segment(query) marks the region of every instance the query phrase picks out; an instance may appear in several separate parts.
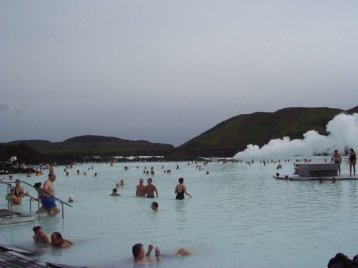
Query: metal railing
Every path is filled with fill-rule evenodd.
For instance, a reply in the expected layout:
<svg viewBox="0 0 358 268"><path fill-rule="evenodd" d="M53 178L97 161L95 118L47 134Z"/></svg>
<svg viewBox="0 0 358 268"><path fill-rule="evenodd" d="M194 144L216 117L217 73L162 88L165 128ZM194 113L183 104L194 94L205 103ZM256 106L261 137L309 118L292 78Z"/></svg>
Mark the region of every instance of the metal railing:
<svg viewBox="0 0 358 268"><path fill-rule="evenodd" d="M47 195L53 198L61 203L62 211L61 209L62 214L62 218L64 218L64 205L66 205L70 207L74 207L73 206L62 200L44 191ZM32 209L32 201L37 201L38 205L38 210L40 207L40 202L41 202L40 198L36 198L32 196L27 193L22 193L26 196L30 197L29 201L30 203L30 213ZM0 183L3 183L7 185L8 187L8 195L11 195L11 190L15 187L10 184L13 182L6 182L2 180L0 180ZM8 198L8 209L11 213L12 211L12 203L11 198ZM25 181L19 181L33 188L37 191L38 191L34 186L30 184ZM40 213L38 213L38 214L40 218Z"/></svg>

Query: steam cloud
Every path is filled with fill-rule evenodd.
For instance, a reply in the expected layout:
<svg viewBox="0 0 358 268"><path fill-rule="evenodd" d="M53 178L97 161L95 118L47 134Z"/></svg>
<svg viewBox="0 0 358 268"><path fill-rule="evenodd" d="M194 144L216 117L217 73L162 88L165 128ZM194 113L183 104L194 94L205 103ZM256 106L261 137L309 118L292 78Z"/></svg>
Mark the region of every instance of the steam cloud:
<svg viewBox="0 0 358 268"><path fill-rule="evenodd" d="M302 140L299 139L291 140L288 136L281 139L274 139L260 148L256 145L249 144L246 150L238 153L234 157L235 159L246 160L260 160L283 159L298 156L311 156L315 154L327 153L331 154L334 149L338 149L339 152L344 152L347 147L355 149L358 149L358 114L356 113L352 115L340 114L336 116L327 124L326 129L329 134L328 136L324 136L313 130L306 132Z"/></svg>

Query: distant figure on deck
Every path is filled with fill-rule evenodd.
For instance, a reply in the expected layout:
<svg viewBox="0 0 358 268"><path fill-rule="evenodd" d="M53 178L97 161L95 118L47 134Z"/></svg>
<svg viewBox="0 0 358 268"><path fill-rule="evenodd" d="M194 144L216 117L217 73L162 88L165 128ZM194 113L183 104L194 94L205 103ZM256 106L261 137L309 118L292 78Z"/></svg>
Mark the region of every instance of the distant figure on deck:
<svg viewBox="0 0 358 268"><path fill-rule="evenodd" d="M338 169L338 175L342 174L341 173L341 169L340 167L342 159L340 153L339 155L338 150L335 150L331 158L331 162L333 162L337 165Z"/></svg>
<svg viewBox="0 0 358 268"><path fill-rule="evenodd" d="M153 183L152 185L152 178L148 178L147 183L147 185L145 187L145 196L148 198L152 198L156 197L154 195L155 192L157 198L159 197L158 192L156 187Z"/></svg>
<svg viewBox="0 0 358 268"><path fill-rule="evenodd" d="M185 194L191 197L193 197L188 193L187 193L185 184L184 183L184 178L180 177L182 178L179 178L179 183L175 188L176 199L179 200L183 200L185 198Z"/></svg>
<svg viewBox="0 0 358 268"><path fill-rule="evenodd" d="M350 148L349 160L349 164L350 176L352 176L352 168L353 170L353 174L355 177L356 173L355 169L356 163L356 154L354 150L352 149L354 148Z"/></svg>
<svg viewBox="0 0 358 268"><path fill-rule="evenodd" d="M144 180L142 177L139 181L139 183L136 187L136 196L139 197L145 197L145 193L146 195L145 191Z"/></svg>
<svg viewBox="0 0 358 268"><path fill-rule="evenodd" d="M11 197L12 203L13 205L17 205L21 204L22 198L22 197L26 196L27 191L20 185L20 180L18 179L16 179L15 184L15 188L14 186L11 190Z"/></svg>
<svg viewBox="0 0 358 268"><path fill-rule="evenodd" d="M57 232L53 232L51 235L51 245L55 247L62 248L68 248L72 246L73 244L72 242L66 239L63 239L61 233Z"/></svg>
<svg viewBox="0 0 358 268"><path fill-rule="evenodd" d="M294 164L296 163L292 164L294 165L294 173L292 174L297 175L298 175L298 171L299 167L298 169L298 164Z"/></svg>
<svg viewBox="0 0 358 268"><path fill-rule="evenodd" d="M33 239L35 243L47 244L51 244L51 239L49 235L44 232L41 226L37 226L33 227L33 229L34 234Z"/></svg>
<svg viewBox="0 0 358 268"><path fill-rule="evenodd" d="M56 174L51 172L48 176L48 180L45 181L43 185L41 197L42 208L46 211L49 217L53 217L57 215L60 211L57 207L57 206L55 202L55 190L54 183L56 179Z"/></svg>

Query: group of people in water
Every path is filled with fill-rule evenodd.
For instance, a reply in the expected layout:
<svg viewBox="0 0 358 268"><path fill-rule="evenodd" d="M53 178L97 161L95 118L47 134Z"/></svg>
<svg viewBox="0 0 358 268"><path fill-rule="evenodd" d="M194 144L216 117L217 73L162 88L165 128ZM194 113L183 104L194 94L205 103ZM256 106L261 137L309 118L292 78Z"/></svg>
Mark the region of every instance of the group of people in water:
<svg viewBox="0 0 358 268"><path fill-rule="evenodd" d="M147 181L147 185L144 185L144 180L142 177L139 181L139 183L136 187L136 191L135 195L138 197L142 197L151 198L159 197L159 194L157 188L153 183L153 182L152 178L148 178ZM174 192L176 195L176 199L179 200L183 200L185 197L185 195L192 197L190 193L187 192L186 187L184 183L184 178L180 177L178 181L180 182L176 185ZM125 181L121 180L121 183L116 183L116 188L113 188L112 191L111 196L121 196L121 195L118 191L119 186L123 186Z"/></svg>
<svg viewBox="0 0 358 268"><path fill-rule="evenodd" d="M62 237L61 233L57 232L54 232L50 235L46 234L43 230L41 226L36 226L32 228L34 233L33 238L33 239L35 243L44 244L50 245L57 248L68 248L72 246L73 244L72 242Z"/></svg>
<svg viewBox="0 0 358 268"><path fill-rule="evenodd" d="M41 206L37 212L38 213L47 213L48 217L53 217L57 215L60 211L57 207L55 200L56 200L54 183L57 177L52 168L48 175L48 179L44 182L43 187L41 182L35 183L34 186L38 194L38 197L33 199L39 200L41 202ZM28 191L24 189L21 185L21 181L17 178L15 181L15 186L11 188L9 196L12 205L20 205L23 197L28 195Z"/></svg>
<svg viewBox="0 0 358 268"><path fill-rule="evenodd" d="M54 183L56 179L56 175L53 169L50 169L47 180L44 183L43 187L41 187L41 183L36 183L34 186L38 193L38 195L42 205L38 211L38 213L47 212L49 217L56 216L59 212L55 202L55 190ZM57 248L68 248L72 246L72 242L62 237L61 233L57 232L54 232L50 235L46 234L40 226L36 226L32 228L34 233L33 237L34 243L47 244ZM155 260L160 261L163 256L160 254L160 250L158 247L154 247L150 244L146 253L144 252L144 248L142 244L138 243L132 246L133 260L135 264L148 264L152 262L151 255L154 248L155 254ZM160 197L157 188L153 183L152 177L147 179L147 185L144 185L144 180L142 177L136 187L136 196L139 197L151 198ZM184 183L184 178L180 176L179 182L176 186L174 191L177 200L183 200L187 194L187 196L192 197L190 193L187 192L186 186ZM116 183L116 188L113 188L111 196L121 196L117 189L124 186L124 181L120 179L120 182ZM185 248L181 248L172 256L186 256L191 254L191 252ZM17 185L14 189L20 195L26 190L19 186L20 181L16 181ZM158 202L152 202L151 209L155 212L159 212L159 206Z"/></svg>

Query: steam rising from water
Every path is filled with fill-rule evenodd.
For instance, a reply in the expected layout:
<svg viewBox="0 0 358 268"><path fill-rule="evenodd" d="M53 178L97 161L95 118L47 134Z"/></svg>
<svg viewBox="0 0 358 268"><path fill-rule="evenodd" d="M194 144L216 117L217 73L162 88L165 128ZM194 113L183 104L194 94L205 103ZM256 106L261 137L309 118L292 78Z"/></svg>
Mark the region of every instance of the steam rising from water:
<svg viewBox="0 0 358 268"><path fill-rule="evenodd" d="M348 146L358 150L358 114L356 113L352 115L342 114L337 115L327 124L326 129L329 134L328 136L324 136L313 130L306 132L302 140L299 139L291 140L288 136L281 139L273 139L267 144L260 148L256 145L249 144L246 150L238 153L234 157L235 159L246 160L261 160L282 159L297 156L310 156L316 154L327 153L331 154L334 149L338 149L342 154Z"/></svg>

